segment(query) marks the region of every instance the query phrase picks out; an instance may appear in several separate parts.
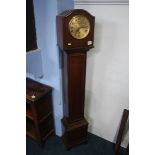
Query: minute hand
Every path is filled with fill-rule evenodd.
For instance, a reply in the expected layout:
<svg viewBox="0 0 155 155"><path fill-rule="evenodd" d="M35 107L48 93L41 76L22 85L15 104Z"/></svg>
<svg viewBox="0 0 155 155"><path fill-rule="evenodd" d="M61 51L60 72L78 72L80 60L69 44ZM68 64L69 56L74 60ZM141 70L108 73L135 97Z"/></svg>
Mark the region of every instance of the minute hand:
<svg viewBox="0 0 155 155"><path fill-rule="evenodd" d="M78 31L83 28L88 28L88 26L82 26L78 28L77 28L76 32L80 32Z"/></svg>

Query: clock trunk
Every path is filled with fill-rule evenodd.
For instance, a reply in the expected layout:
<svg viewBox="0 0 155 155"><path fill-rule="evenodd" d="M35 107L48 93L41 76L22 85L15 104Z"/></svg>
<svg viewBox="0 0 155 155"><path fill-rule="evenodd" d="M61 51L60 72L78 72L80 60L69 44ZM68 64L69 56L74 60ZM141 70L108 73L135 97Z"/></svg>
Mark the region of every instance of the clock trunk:
<svg viewBox="0 0 155 155"><path fill-rule="evenodd" d="M63 80L64 103L64 116L62 120L63 128L64 126L64 131L63 140L66 147L66 148L70 148L76 145L87 141L87 134L88 122L85 120L84 115L84 110L85 90L85 85L86 65L86 58L87 54L86 51L80 51L69 53L63 51Z"/></svg>

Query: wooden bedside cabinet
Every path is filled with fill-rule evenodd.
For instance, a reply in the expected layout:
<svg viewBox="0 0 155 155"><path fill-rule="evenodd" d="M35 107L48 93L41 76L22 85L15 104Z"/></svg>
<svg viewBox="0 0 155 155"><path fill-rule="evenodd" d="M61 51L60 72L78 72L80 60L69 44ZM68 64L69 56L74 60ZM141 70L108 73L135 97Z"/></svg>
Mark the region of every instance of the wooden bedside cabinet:
<svg viewBox="0 0 155 155"><path fill-rule="evenodd" d="M42 146L47 138L51 135L54 134L54 129L53 116L52 107L51 94L52 88L48 86L32 80L28 78L26 80L26 135L34 140L39 144Z"/></svg>

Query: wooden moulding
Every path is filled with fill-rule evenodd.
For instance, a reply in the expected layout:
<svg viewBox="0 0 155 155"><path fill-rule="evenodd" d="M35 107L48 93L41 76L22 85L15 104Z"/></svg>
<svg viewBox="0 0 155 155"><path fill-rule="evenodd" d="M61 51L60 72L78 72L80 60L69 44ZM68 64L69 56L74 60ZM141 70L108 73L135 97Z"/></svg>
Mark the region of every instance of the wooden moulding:
<svg viewBox="0 0 155 155"><path fill-rule="evenodd" d="M116 143L115 146L115 153L118 154L118 152L119 152L122 139L123 135L125 129L129 114L129 110L125 109L124 109L122 118L119 130L117 137Z"/></svg>

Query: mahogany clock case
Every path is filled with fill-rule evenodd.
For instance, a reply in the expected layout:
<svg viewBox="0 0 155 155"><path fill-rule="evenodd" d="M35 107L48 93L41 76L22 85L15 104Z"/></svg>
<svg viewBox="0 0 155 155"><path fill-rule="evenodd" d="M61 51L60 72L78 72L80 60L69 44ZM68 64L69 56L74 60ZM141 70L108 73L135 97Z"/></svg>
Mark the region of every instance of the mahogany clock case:
<svg viewBox="0 0 155 155"><path fill-rule="evenodd" d="M79 49L83 49L90 50L88 49L95 47L93 46L94 42L94 29L95 17L93 16L88 12L84 10L80 9L74 9L72 10L67 10L63 12L59 15L56 17L57 23L57 42L59 47L67 52L67 50ZM73 17L77 15L81 15L84 16L88 19L91 26L90 29L89 33L85 38L81 39L77 39L73 38L74 37L70 34L69 27L69 23L72 18Z"/></svg>
<svg viewBox="0 0 155 155"><path fill-rule="evenodd" d="M64 116L62 120L62 124L64 132L63 137L62 135L63 142L66 148L68 149L82 143L87 142L87 133L88 123L86 119L84 117L84 111L85 89L86 66L86 63L87 53L89 49L93 48L94 38L94 27L95 17L86 11L81 9L72 9L74 10L69 10L65 11L59 15L57 17L57 43L60 49L60 52L62 56L62 63L63 87L63 101L64 103L63 108ZM89 33L84 38L78 39L72 36L69 29L69 25L70 21L76 16L83 16L88 19L90 26Z"/></svg>

